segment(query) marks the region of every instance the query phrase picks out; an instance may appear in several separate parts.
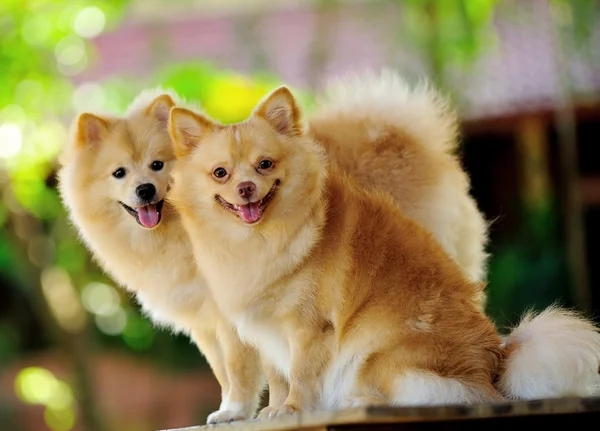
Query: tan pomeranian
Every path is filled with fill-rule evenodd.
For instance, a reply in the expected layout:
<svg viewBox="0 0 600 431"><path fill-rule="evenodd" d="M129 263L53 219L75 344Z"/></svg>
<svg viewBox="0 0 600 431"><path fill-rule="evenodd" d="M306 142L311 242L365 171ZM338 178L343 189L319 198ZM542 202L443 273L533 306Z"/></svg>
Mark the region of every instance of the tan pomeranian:
<svg viewBox="0 0 600 431"><path fill-rule="evenodd" d="M600 336L592 323L567 310L550 309L538 316L528 317L503 341L490 320L481 310L481 284L470 280L429 231L402 213L389 194L360 188L353 178L328 165L325 150L302 128L299 108L290 91L283 86L264 98L246 122L226 126L192 110L175 107L170 112L169 128L178 161L173 170L174 185L168 197L180 213L193 245L195 257L220 310L236 327L242 339L255 346L268 364L269 384L275 380L288 383L283 403L271 403L258 416L269 417L295 412L373 404L429 405L493 401L508 397L522 398L590 394L597 389L600 357Z"/></svg>
<svg viewBox="0 0 600 431"><path fill-rule="evenodd" d="M157 90L143 92L130 106L123 118L84 113L78 116L72 127L72 137L61 158L62 167L59 172L59 189L73 223L96 260L115 280L135 295L146 313L155 323L190 335L206 358L220 384L222 400L219 410L208 416L208 423L225 422L253 417L258 406L259 394L264 385L264 375L255 349L241 342L233 326L222 318L205 287L205 281L194 264L191 246L177 213L165 199L168 192L174 157L171 141L166 128L170 109L180 102L175 94Z"/></svg>

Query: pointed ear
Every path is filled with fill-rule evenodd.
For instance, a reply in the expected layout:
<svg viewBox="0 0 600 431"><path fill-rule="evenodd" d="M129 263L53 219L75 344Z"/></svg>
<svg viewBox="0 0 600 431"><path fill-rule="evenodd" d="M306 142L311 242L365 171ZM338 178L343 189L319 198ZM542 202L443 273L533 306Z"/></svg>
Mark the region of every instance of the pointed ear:
<svg viewBox="0 0 600 431"><path fill-rule="evenodd" d="M76 134L76 146L79 148L83 148L89 145L97 143L108 134L110 127L110 121L89 113L81 113L76 120L77 125Z"/></svg>
<svg viewBox="0 0 600 431"><path fill-rule="evenodd" d="M144 113L148 116L152 116L160 122L166 125L169 118L170 109L175 106L175 104L171 97L167 94L163 94L154 99L148 107Z"/></svg>
<svg viewBox="0 0 600 431"><path fill-rule="evenodd" d="M300 111L294 97L289 89L285 86L281 86L272 92L262 100L254 110L253 115L264 119L268 122L280 133L292 136L296 136L301 134Z"/></svg>
<svg viewBox="0 0 600 431"><path fill-rule="evenodd" d="M203 137L222 126L216 123L207 117L184 108L176 107L170 110L169 125L169 133L173 142L175 153L178 159L188 155L196 148Z"/></svg>

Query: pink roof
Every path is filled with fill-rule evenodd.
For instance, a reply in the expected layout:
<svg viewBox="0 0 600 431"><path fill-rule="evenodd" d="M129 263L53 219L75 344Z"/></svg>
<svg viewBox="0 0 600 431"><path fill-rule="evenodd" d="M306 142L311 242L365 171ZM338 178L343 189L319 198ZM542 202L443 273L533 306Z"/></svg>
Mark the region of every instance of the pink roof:
<svg viewBox="0 0 600 431"><path fill-rule="evenodd" d="M310 56L313 49L316 21L315 13L307 7L272 10L260 16L260 22L253 22L258 31L252 36L242 34L238 25L241 16L229 14L204 16L196 14L183 18L145 23L129 20L112 32L104 34L94 40L98 57L97 62L77 80L100 80L108 76L123 74L143 77L164 63L191 60L207 60L219 66L245 73L251 73L256 50L260 47L265 55L267 68L293 86L309 87L331 75L348 71L399 65L399 70L412 75L427 73L409 41L399 41L392 51L380 35L391 35L398 23L396 19L374 21L367 16L362 5L343 7L331 29L328 59L316 82L311 82ZM488 50L468 71L450 72L452 86L459 90L464 116L474 119L550 108L559 96L559 81L555 60L558 51L553 43L551 22L547 2L543 0L518 1L517 19L495 17L499 40L496 48ZM562 64L566 66L576 92L596 102L600 95L600 60L591 61L571 50ZM596 25L590 52L600 52L600 25Z"/></svg>

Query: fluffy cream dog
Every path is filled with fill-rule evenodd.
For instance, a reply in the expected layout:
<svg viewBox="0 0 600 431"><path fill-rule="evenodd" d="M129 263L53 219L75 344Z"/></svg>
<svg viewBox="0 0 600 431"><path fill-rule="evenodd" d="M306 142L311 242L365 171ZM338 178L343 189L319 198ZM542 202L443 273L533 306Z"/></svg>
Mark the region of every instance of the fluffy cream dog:
<svg viewBox="0 0 600 431"><path fill-rule="evenodd" d="M194 265L190 243L176 212L165 199L170 187L170 174L174 161L171 141L166 128L169 111L179 101L175 94L157 89L140 95L129 108L123 118L83 113L74 121L71 140L66 147L61 159L62 167L59 173L60 192L71 218L81 237L102 267L120 284L135 294L148 316L156 323L190 335L207 359L222 389L222 402L219 410L208 417L208 422L213 423L250 418L254 415L264 380L256 350L241 343L233 327L222 318L205 287L205 281Z"/></svg>
<svg viewBox="0 0 600 431"><path fill-rule="evenodd" d="M592 393L597 389L600 358L600 336L592 323L568 311L550 309L535 318L525 318L505 343L481 308L481 283L471 280L425 227L404 215L388 194L361 188L353 177L328 164L325 151L302 126L299 107L288 88L280 87L260 102L246 122L225 126L189 109L175 108L170 112L169 128L178 161L173 171L174 185L168 199L174 203L191 238L195 257L219 308L237 328L241 338L254 345L269 364L269 384L274 374L289 385L282 404L270 404L260 416L370 404L445 404L493 401L508 397L532 397L546 391L551 396ZM550 334L544 326L555 328ZM568 346L559 344L570 338Z"/></svg>

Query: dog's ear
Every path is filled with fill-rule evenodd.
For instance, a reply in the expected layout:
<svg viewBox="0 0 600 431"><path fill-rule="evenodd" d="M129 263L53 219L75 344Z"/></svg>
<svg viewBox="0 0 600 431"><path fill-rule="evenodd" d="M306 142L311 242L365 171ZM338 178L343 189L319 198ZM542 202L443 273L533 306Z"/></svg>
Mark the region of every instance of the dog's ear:
<svg viewBox="0 0 600 431"><path fill-rule="evenodd" d="M170 111L175 105L173 99L167 94L162 94L153 100L144 113L148 116L152 116L160 122L166 125L169 118Z"/></svg>
<svg viewBox="0 0 600 431"><path fill-rule="evenodd" d="M171 108L169 120L169 133L173 142L175 153L178 159L190 154L198 145L201 139L209 133L223 126L219 125L209 118L205 116L184 108L179 107Z"/></svg>
<svg viewBox="0 0 600 431"><path fill-rule="evenodd" d="M277 132L291 136L297 136L301 134L301 125L300 112L295 99L290 90L286 86L282 86L273 91L262 100L253 111L252 116L263 118L273 126Z"/></svg>
<svg viewBox="0 0 600 431"><path fill-rule="evenodd" d="M83 148L89 145L95 144L102 140L109 132L111 125L110 120L105 119L90 113L81 113L76 120L75 145L79 148Z"/></svg>

